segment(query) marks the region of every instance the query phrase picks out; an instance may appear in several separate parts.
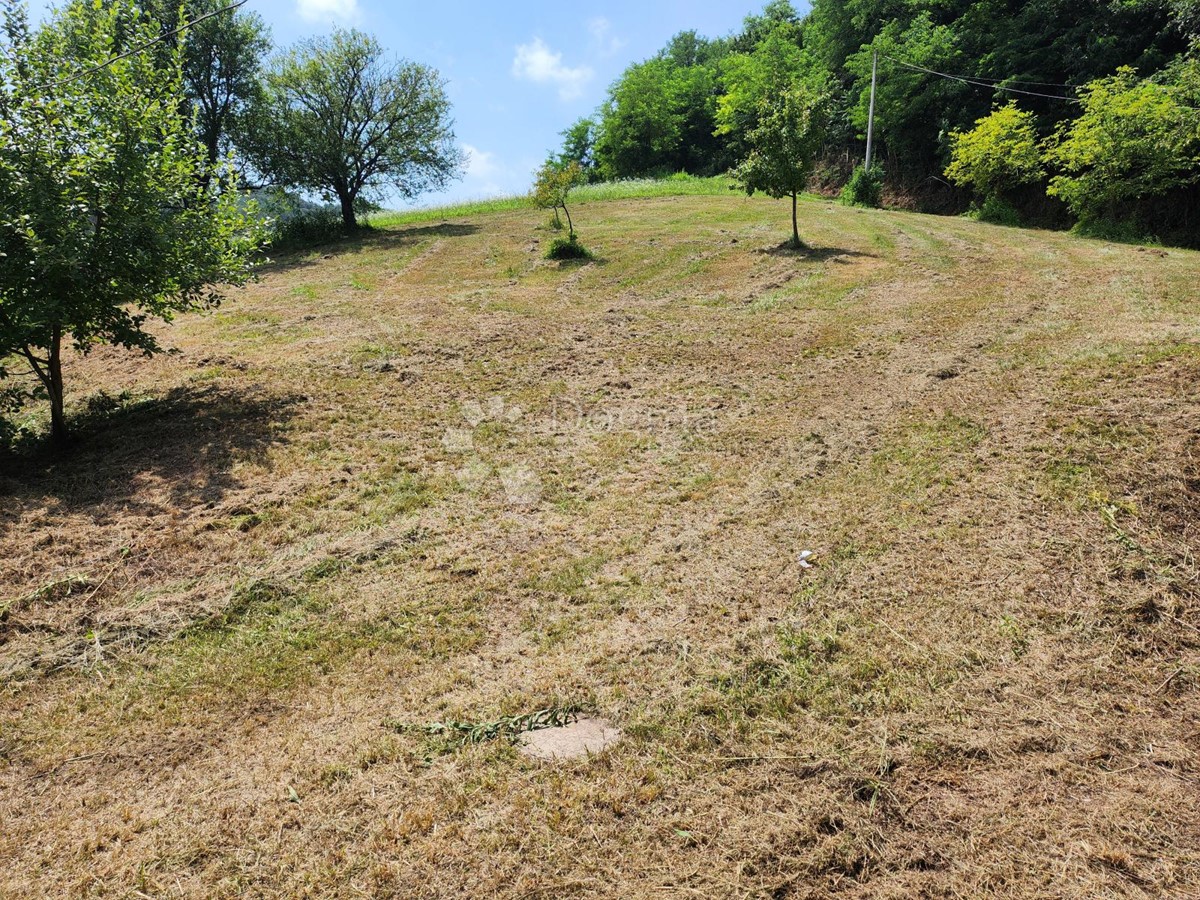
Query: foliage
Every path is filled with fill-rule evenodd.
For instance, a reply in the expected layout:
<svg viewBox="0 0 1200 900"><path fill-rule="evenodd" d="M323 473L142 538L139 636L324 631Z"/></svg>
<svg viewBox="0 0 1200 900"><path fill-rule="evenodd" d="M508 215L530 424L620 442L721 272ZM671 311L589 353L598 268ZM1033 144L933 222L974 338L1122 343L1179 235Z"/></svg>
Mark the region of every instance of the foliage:
<svg viewBox="0 0 1200 900"><path fill-rule="evenodd" d="M907 20L898 19L886 23L871 43L848 57L844 65L855 79L850 91L849 120L857 134L865 138L868 123L872 61L875 51L880 54L875 111L875 133L878 154L893 170L901 166L928 166L938 158L941 148L940 136L957 126L956 116L976 99L977 90L964 84L896 65L888 57L901 59L925 68L946 72L959 72L970 67L958 46L958 38L952 26L942 23L931 12L923 12Z"/></svg>
<svg viewBox="0 0 1200 900"><path fill-rule="evenodd" d="M592 258L592 253L581 244L575 236L565 238L555 238L551 243L545 255L545 259L565 261L570 260L588 259Z"/></svg>
<svg viewBox="0 0 1200 900"><path fill-rule="evenodd" d="M704 65L678 65L677 57L665 52L654 59L629 67L613 87L601 113L601 124L595 144L595 158L601 176L607 179L685 170L710 173L717 170L724 156L720 142L714 137L716 100L716 73L714 68Z"/></svg>
<svg viewBox="0 0 1200 900"><path fill-rule="evenodd" d="M578 162L571 162L561 166L548 161L539 170L536 176L532 196L533 203L540 208L553 210L557 221L557 211L561 208L567 217L569 226L569 239L573 242L576 236L567 203L571 191L584 181L583 170Z"/></svg>
<svg viewBox="0 0 1200 900"><path fill-rule="evenodd" d="M950 133L951 162L944 173L955 184L972 186L980 198L998 198L1008 189L1039 180L1044 174L1034 114L1019 109L1014 101L996 109L989 115L978 120L970 132L955 131Z"/></svg>
<svg viewBox="0 0 1200 900"><path fill-rule="evenodd" d="M339 203L346 228L357 228L356 207L363 200L377 200L389 186L408 199L429 190L442 189L461 174L465 160L455 141L444 82L433 68L404 61L389 62L377 40L357 30L337 30L329 37L305 41L274 59L266 77L264 101L257 110L245 147L254 166L277 185L315 191Z"/></svg>
<svg viewBox="0 0 1200 900"><path fill-rule="evenodd" d="M985 198L977 208L973 210L971 215L981 221L1012 227L1018 227L1021 223L1021 218L1017 209L1011 204L997 195L992 195Z"/></svg>
<svg viewBox="0 0 1200 900"><path fill-rule="evenodd" d="M576 162L579 166L586 182L598 180L599 175L594 153L596 136L596 122L590 118L581 118L561 133L563 143L560 152L551 158L551 162L559 166L565 166Z"/></svg>
<svg viewBox="0 0 1200 900"><path fill-rule="evenodd" d="M1074 95L1065 85L1079 85L1110 74L1123 63L1147 72L1158 71L1186 49L1187 41L1164 0L1126 0L1110 3L1065 4L1057 0L911 0L816 0L804 24L804 48L844 82L851 100L851 116L860 133L866 124L872 51L880 51L876 122L880 153L893 174L917 173L922 179L945 167L945 134L965 129L1011 95L901 67L886 56L938 71L1047 94ZM1073 104L1030 96L1027 104L1039 118L1040 131L1048 131L1075 112Z"/></svg>
<svg viewBox="0 0 1200 900"><path fill-rule="evenodd" d="M825 87L826 75L801 47L801 32L798 25L785 21L766 31L752 50L731 55L722 60L721 69L724 91L717 101L716 130L718 134L743 137L757 125L757 113L768 100L798 81L810 82L819 90Z"/></svg>
<svg viewBox="0 0 1200 900"><path fill-rule="evenodd" d="M840 197L841 201L847 205L877 208L881 205L884 180L884 173L881 166L874 164L869 171L863 166L856 167L847 183L842 190Z"/></svg>
<svg viewBox="0 0 1200 900"><path fill-rule="evenodd" d="M1122 203L1158 197L1200 181L1200 130L1195 112L1182 105L1171 90L1160 84L1138 78L1134 70L1124 66L1113 76L1093 81L1081 92L1082 116L1060 127L1046 155L1049 162L1062 172L1050 181L1050 195L1060 197L1082 221L1123 218Z"/></svg>
<svg viewBox="0 0 1200 900"><path fill-rule="evenodd" d="M160 69L156 55L137 52L100 67L114 52L149 40L159 33L159 24L141 14L133 0L104 4L74 3L52 14L47 23L31 31L19 9L9 6L5 18L7 45L0 61L0 378L14 374L6 358L20 358L49 397L53 439L65 441L63 343L68 340L80 353L97 344L111 344L153 355L161 346L146 326L150 319L170 320L175 313L212 306L219 301L216 284L242 282L249 276L249 259L262 238L252 206L237 196L229 169L211 169L179 102L182 63L176 50L172 69ZM88 78L63 78L64 73L87 71Z"/></svg>
<svg viewBox="0 0 1200 900"><path fill-rule="evenodd" d="M187 30L184 37L183 60L183 85L185 93L195 107L197 135L204 146L210 163L216 163L245 129L249 110L261 102L262 64L271 47L269 31L258 14L233 11L207 18ZM226 0L193 0L184 7L189 19L195 19L227 6Z"/></svg>
<svg viewBox="0 0 1200 900"><path fill-rule="evenodd" d="M741 33L732 41L732 49L738 53L750 52L771 34L782 26L800 26L802 19L790 0L768 0L761 14L752 14L745 17Z"/></svg>
<svg viewBox="0 0 1200 900"><path fill-rule="evenodd" d="M780 92L774 99L764 102L758 114L758 124L748 135L750 154L734 171L734 177L749 195L759 190L776 199L789 196L792 200L793 246L800 247L796 207L798 195L803 191L823 142L828 118L829 96L814 93L800 84Z"/></svg>

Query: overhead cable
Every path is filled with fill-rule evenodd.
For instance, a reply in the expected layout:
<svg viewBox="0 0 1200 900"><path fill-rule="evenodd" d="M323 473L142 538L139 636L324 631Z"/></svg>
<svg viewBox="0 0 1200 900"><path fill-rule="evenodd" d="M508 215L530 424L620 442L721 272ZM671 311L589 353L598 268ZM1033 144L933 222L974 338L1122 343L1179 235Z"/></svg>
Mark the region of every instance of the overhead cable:
<svg viewBox="0 0 1200 900"><path fill-rule="evenodd" d="M155 38L114 57L89 69L52 83L48 87L55 88L90 76L119 61L132 57L157 44L169 38L180 34L190 28L213 17L233 11L246 4L249 0L239 0L227 6L210 12L198 17L171 31L161 34Z"/></svg>

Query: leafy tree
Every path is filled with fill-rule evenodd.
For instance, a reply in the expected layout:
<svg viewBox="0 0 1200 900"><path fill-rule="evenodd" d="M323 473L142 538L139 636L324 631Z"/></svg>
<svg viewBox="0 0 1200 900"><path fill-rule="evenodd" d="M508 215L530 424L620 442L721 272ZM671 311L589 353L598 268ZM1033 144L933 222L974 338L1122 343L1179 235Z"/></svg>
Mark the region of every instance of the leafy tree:
<svg viewBox="0 0 1200 900"><path fill-rule="evenodd" d="M771 0L765 6L761 14L745 16L742 32L733 40L733 49L739 53L751 52L780 26L799 26L801 19L794 6L789 0Z"/></svg>
<svg viewBox="0 0 1200 900"><path fill-rule="evenodd" d="M180 53L183 63L181 102L185 110L196 113L196 132L212 164L228 152L242 128L247 110L259 99L263 60L271 48L269 30L258 14L234 10L224 11L230 0L143 0L139 5L156 24L164 39L144 51L152 56L159 70L170 73ZM129 49L128 33L117 36Z"/></svg>
<svg viewBox="0 0 1200 900"><path fill-rule="evenodd" d="M1170 0L1170 8L1177 28L1183 33L1194 38L1200 35L1200 0Z"/></svg>
<svg viewBox="0 0 1200 900"><path fill-rule="evenodd" d="M1032 113L1019 109L1015 102L1010 102L977 121L970 132L955 131L950 134L951 162L945 171L946 176L957 184L972 186L979 198L996 198L1014 187L1036 181L1044 175L1041 158L1041 151Z"/></svg>
<svg viewBox="0 0 1200 900"><path fill-rule="evenodd" d="M655 59L630 66L611 89L609 98L602 109L602 127L596 142L595 152L603 177L616 178L648 174L669 169L680 143L682 128L668 85L671 66L665 59Z"/></svg>
<svg viewBox="0 0 1200 900"><path fill-rule="evenodd" d="M140 14L133 0L103 4L73 2L32 32L20 11L9 5L5 17L7 44L0 55L0 379L19 374L23 365L50 401L52 438L59 444L68 439L64 405L64 342L85 354L95 344L111 344L153 355L161 346L145 326L153 318L169 321L175 313L214 305L219 299L216 284L244 282L260 235L253 212L231 188L229 173L205 186L209 163L179 105L181 64L178 55L172 72L164 72L153 54L136 53L102 66L127 36L130 44L149 40L158 33L157 24Z"/></svg>
<svg viewBox="0 0 1200 900"><path fill-rule="evenodd" d="M715 134L716 100L720 93L719 64L729 50L725 41L708 41L689 31L678 34L653 59L629 66L610 90L608 99L602 108L594 153L602 176L608 178L636 177L686 171L693 174L708 174L724 170L731 160L726 139Z"/></svg>
<svg viewBox="0 0 1200 900"><path fill-rule="evenodd" d="M271 47L268 29L259 15L250 13L227 12L205 19L187 30L184 36L183 61L183 84L186 95L195 106L198 137L206 150L208 161L213 164L230 149L230 144L245 127L248 111L261 101L263 60ZM193 0L185 8L190 21L225 7L225 0Z"/></svg>
<svg viewBox="0 0 1200 900"><path fill-rule="evenodd" d="M585 180L583 171L578 162L573 161L562 165L547 161L539 170L536 176L533 192L533 202L540 208L553 210L557 222L558 209L562 209L568 220L569 241L575 241L576 235L567 205L570 192Z"/></svg>
<svg viewBox="0 0 1200 900"><path fill-rule="evenodd" d="M804 246L799 236L797 210L798 195L804 190L823 142L829 116L829 95L817 94L799 84L783 91L773 99L765 102L758 116L758 124L749 134L750 154L734 171L734 176L750 196L759 190L776 199L790 196L792 203L792 246L798 249Z"/></svg>
<svg viewBox="0 0 1200 900"><path fill-rule="evenodd" d="M1122 67L1115 75L1091 82L1081 93L1082 115L1060 128L1047 153L1047 160L1062 172L1050 181L1049 193L1063 200L1084 223L1104 219L1118 220L1125 217L1124 203L1162 196L1200 181L1200 134L1195 111L1183 106L1168 87L1138 78L1133 68Z"/></svg>
<svg viewBox="0 0 1200 900"><path fill-rule="evenodd" d="M818 91L828 87L828 75L800 45L801 39L799 26L785 19L763 35L761 40L751 51L731 54L721 62L721 74L725 92L717 100L716 134L727 136L744 157L744 137L756 126L758 113L764 104L783 90L798 82L805 82Z"/></svg>
<svg viewBox="0 0 1200 900"><path fill-rule="evenodd" d="M959 124L966 124L986 111L990 102L986 94L961 83L899 66L882 57L876 95L875 130L881 158L890 158L889 168L925 171L937 161L941 147L940 136ZM872 61L872 53L909 61L924 68L947 72L961 72L966 64L957 46L957 37L952 26L938 23L931 14L924 12L906 22L897 20L885 24L872 43L846 58L846 69L854 75L850 119L859 134L865 136L868 120ZM972 108L971 118L960 121L958 117L964 108Z"/></svg>
<svg viewBox="0 0 1200 900"><path fill-rule="evenodd" d="M381 198L389 186L410 199L428 190L441 189L461 174L465 159L455 140L444 82L434 68L405 61L389 62L377 40L357 30L337 30L329 37L304 42L274 60L266 77L264 101L257 110L245 146L253 165L276 184L314 191L339 202L346 229L357 228L357 210L366 202Z"/></svg>
<svg viewBox="0 0 1200 900"><path fill-rule="evenodd" d="M594 148L596 136L596 122L590 118L581 118L561 133L563 143L560 152L551 158L556 165L565 166L573 162L578 164L585 180L590 181L597 175Z"/></svg>

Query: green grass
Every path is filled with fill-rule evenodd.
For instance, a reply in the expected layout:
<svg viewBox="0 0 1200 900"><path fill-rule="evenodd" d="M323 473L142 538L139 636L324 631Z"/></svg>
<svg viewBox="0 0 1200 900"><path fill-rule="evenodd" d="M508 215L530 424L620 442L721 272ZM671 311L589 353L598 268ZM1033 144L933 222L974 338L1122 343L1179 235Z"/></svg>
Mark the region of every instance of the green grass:
<svg viewBox="0 0 1200 900"><path fill-rule="evenodd" d="M685 196L711 196L728 194L734 183L726 176L703 178L681 175L662 179L632 179L584 185L571 192L571 201L575 204L620 200ZM371 216L370 225L380 228L489 214L534 207L526 194L468 201L460 203L412 210L382 212Z"/></svg>
<svg viewBox="0 0 1200 900"><path fill-rule="evenodd" d="M0 471L8 530L0 535L0 656L26 666L0 712L0 768L12 796L0 835L0 895L120 894L125 873L147 872L146 896L202 884L211 895L401 895L415 883L435 896L687 892L698 896L885 893L1039 896L1065 872L1082 896L1118 896L1108 869L1069 868L1081 854L1045 841L1050 826L1093 843L1128 837L1131 855L1183 871L1192 859L1126 827L1134 820L1183 835L1191 823L1142 745L1185 747L1189 694L1200 681L1189 653L1192 419L1187 412L1200 367L1191 287L1200 255L1141 253L1069 236L804 200L805 254L783 253L791 204L735 194L723 178L589 185L577 221L598 261L584 269L543 264L549 215L516 198L387 215L397 228L276 265L212 316L184 316L168 334L182 354L133 371L102 351L71 363L88 438L69 469L57 460ZM522 757L507 739L569 704L611 720L625 735L604 757L548 765ZM534 504L512 502L501 472L531 468L543 489ZM930 800L948 783L974 799L953 822ZM59 638L74 641L58 670L32 655ZM403 224L469 215L470 227L406 228ZM1182 889L1144 867L1145 892ZM230 809L248 837L227 842ZM470 431L470 447L454 450L450 430ZM104 856L74 850L104 840ZM944 862L911 854L935 846Z"/></svg>

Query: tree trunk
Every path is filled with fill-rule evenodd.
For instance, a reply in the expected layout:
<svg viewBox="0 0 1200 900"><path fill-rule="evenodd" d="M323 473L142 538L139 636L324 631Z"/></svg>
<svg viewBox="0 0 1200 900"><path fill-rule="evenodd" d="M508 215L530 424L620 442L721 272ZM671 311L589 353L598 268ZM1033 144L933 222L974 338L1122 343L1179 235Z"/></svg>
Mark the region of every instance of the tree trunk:
<svg viewBox="0 0 1200 900"><path fill-rule="evenodd" d="M203 190L207 193L212 181L213 176L219 157L219 132L210 125L209 131L205 136L205 148L207 164L204 168L200 181Z"/></svg>
<svg viewBox="0 0 1200 900"><path fill-rule="evenodd" d="M567 217L568 221L569 240L575 240L575 233L573 227L573 223L568 209L564 202L562 205L563 210Z"/></svg>
<svg viewBox="0 0 1200 900"><path fill-rule="evenodd" d="M339 197L342 215L345 229L349 232L355 231L358 227L354 206L354 198L348 194L340 192Z"/></svg>
<svg viewBox="0 0 1200 900"><path fill-rule="evenodd" d="M60 448L66 445L68 438L64 409L64 391L61 361L61 329L56 325L52 331L46 374L46 385L49 395L51 410L51 437L53 445Z"/></svg>
<svg viewBox="0 0 1200 900"><path fill-rule="evenodd" d="M798 250L802 245L798 232L797 205L798 196L796 192L792 192L792 214L793 236L793 247Z"/></svg>

